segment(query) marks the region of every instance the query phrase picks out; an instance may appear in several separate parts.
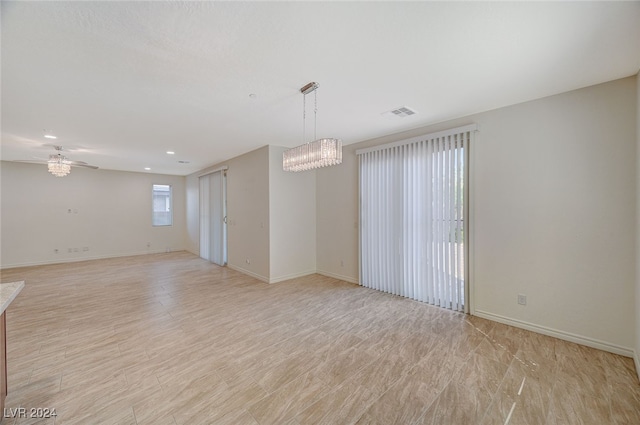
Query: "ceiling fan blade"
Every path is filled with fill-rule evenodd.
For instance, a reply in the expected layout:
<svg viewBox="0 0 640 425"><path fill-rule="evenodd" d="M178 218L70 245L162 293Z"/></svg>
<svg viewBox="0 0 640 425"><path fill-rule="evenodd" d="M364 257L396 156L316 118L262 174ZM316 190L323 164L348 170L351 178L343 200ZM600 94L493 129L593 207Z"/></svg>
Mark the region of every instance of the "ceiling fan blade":
<svg viewBox="0 0 640 425"><path fill-rule="evenodd" d="M41 164L46 164L47 162L47 160L40 160L32 159L30 160L12 160L12 162L26 163Z"/></svg>
<svg viewBox="0 0 640 425"><path fill-rule="evenodd" d="M99 167L92 165L85 163L87 162L79 161L71 161L67 160L66 163L72 166L83 167L93 169L98 169Z"/></svg>
<svg viewBox="0 0 640 425"><path fill-rule="evenodd" d="M92 165L85 163L87 162L79 161L75 161L65 160L64 162L67 164L71 166L78 167L82 167L92 169L99 169L99 167L97 166ZM49 162L46 160L13 160L12 162L24 163L41 164L46 164Z"/></svg>
<svg viewBox="0 0 640 425"><path fill-rule="evenodd" d="M16 160L15 162L46 164L51 160L55 161L59 161L70 166L90 168L91 169L98 169L99 167L91 165L83 161L74 161L69 159L61 153L65 149L61 146L55 145L48 145L55 149L59 153L55 154L50 154L49 159L43 158L34 157L30 160Z"/></svg>

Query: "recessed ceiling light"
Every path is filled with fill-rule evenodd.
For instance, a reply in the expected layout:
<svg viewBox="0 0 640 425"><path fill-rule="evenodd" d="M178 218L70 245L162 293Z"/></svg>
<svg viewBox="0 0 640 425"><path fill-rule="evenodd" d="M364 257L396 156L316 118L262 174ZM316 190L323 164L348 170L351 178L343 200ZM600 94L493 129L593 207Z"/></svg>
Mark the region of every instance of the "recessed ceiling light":
<svg viewBox="0 0 640 425"><path fill-rule="evenodd" d="M44 135L45 138L52 139L57 139L57 137L55 135L47 133L47 134Z"/></svg>
<svg viewBox="0 0 640 425"><path fill-rule="evenodd" d="M166 153L170 155L174 155L176 153L173 151L167 151Z"/></svg>
<svg viewBox="0 0 640 425"><path fill-rule="evenodd" d="M258 96L254 93L250 93L252 94L249 94L249 98L254 99L258 98L256 97Z"/></svg>
<svg viewBox="0 0 640 425"><path fill-rule="evenodd" d="M144 170L148 171L152 169L150 167L146 167L145 166Z"/></svg>

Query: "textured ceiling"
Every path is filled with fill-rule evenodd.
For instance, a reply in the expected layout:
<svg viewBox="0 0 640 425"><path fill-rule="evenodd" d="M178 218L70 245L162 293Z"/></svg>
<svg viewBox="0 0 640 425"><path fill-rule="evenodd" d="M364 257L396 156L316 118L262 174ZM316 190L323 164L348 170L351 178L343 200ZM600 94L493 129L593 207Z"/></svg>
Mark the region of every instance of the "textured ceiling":
<svg viewBox="0 0 640 425"><path fill-rule="evenodd" d="M103 168L124 170L185 175L267 144L291 147L302 143L302 96L298 89L310 81L319 81L317 137L339 137L347 144L628 76L640 69L640 2L567 2L496 3L470 2L22 2L1 1L2 160L41 158L53 152L43 130L53 130L70 159L85 161ZM401 106L408 106L419 112L407 118L390 118L382 113ZM307 141L313 138L313 121L307 120ZM307 115L311 114L313 96L307 96Z"/></svg>

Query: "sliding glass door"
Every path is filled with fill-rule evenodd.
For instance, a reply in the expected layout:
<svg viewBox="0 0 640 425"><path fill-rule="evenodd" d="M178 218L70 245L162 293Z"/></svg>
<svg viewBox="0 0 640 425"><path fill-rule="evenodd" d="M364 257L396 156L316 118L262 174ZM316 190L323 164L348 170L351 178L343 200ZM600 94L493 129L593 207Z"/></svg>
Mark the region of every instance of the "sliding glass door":
<svg viewBox="0 0 640 425"><path fill-rule="evenodd" d="M227 262L227 239L226 216L226 170L220 170L199 177L200 224L200 256L218 265L224 266Z"/></svg>

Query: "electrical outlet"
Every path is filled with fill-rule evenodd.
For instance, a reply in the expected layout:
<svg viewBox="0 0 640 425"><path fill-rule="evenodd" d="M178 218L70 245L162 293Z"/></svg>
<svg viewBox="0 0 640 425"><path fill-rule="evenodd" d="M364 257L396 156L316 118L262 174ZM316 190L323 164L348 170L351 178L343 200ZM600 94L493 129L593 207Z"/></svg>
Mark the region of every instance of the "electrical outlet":
<svg viewBox="0 0 640 425"><path fill-rule="evenodd" d="M343 267L344 267L344 262L342 259L340 262L340 266Z"/></svg>
<svg viewBox="0 0 640 425"><path fill-rule="evenodd" d="M527 303L527 296L523 294L518 294L518 304L522 305L526 305Z"/></svg>

